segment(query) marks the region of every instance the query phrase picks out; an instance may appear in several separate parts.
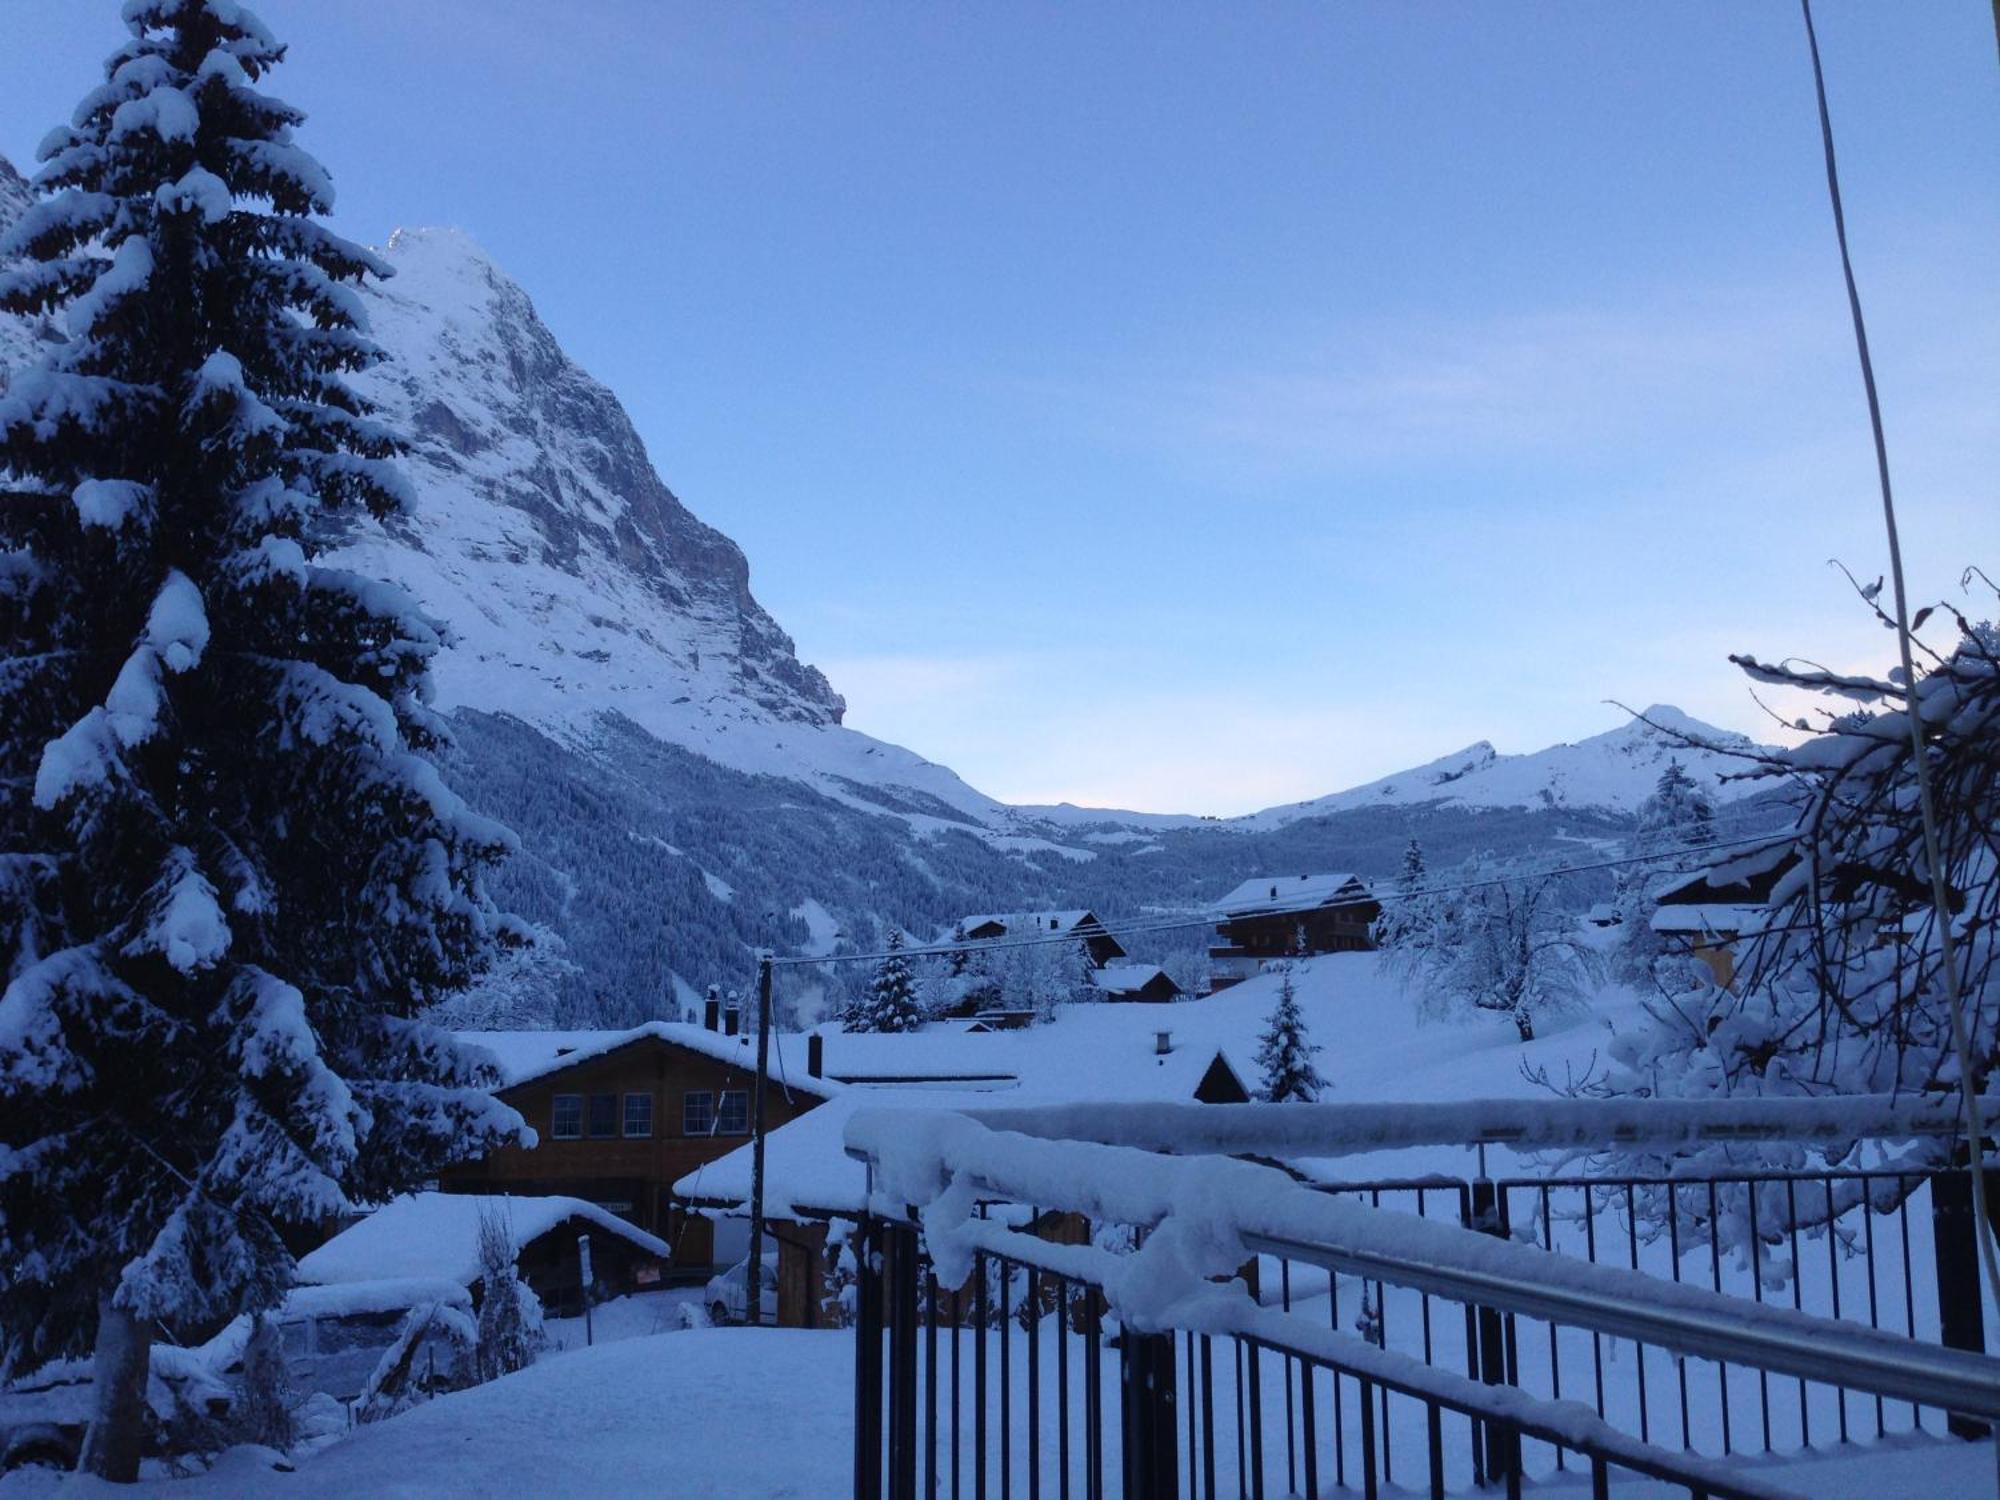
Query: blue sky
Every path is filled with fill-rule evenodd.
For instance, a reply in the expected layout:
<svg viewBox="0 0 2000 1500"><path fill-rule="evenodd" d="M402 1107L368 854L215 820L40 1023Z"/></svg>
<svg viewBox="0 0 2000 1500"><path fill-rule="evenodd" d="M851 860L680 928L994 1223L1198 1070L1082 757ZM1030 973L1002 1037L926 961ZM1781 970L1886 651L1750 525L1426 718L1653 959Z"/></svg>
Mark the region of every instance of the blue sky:
<svg viewBox="0 0 2000 1500"><path fill-rule="evenodd" d="M747 549L758 595L851 700L850 723L943 761L995 796L1227 813L1327 792L1484 739L1517 751L1611 727L1609 700L1673 703L1729 727L1765 730L1727 651L1879 665L1886 647L1826 560L1875 576L1883 555L1865 423L1831 236L1800 16L1790 3L787 5L522 0L263 0L256 8L294 47L274 86L313 115L303 139L336 174L343 230L377 243L399 223L469 229L526 288L571 353L620 393L675 492ZM1822 4L1818 14L1918 598L1955 596L1962 565L2000 563L2000 69L1986 0ZM0 0L0 149L23 164L117 38L113 0Z"/></svg>

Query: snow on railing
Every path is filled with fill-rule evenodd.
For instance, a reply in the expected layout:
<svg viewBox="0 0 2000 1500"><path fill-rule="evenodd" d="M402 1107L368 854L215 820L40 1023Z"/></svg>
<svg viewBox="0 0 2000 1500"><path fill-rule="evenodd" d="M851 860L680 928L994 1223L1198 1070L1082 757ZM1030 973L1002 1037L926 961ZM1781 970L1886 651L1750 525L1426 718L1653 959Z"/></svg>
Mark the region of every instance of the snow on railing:
<svg viewBox="0 0 2000 1500"><path fill-rule="evenodd" d="M1412 1103L1223 1104L1101 1103L972 1111L970 1116L995 1130L1054 1140L1093 1142L1182 1155L1256 1155L1291 1159L1325 1157L1416 1146L1499 1144L1521 1149L1596 1150L1620 1145L1667 1149L1722 1142L1767 1141L1841 1143L1955 1134L1965 1118L1957 1095L1902 1095L1705 1099L1501 1099Z"/></svg>
<svg viewBox="0 0 2000 1500"><path fill-rule="evenodd" d="M941 1284L962 1285L996 1230L975 1216L981 1202L1003 1201L1080 1214L1095 1223L1131 1225L1146 1231L1133 1253L1092 1260L1092 1277L1120 1318L1141 1332L1188 1328L1190 1317L1215 1318L1218 1295L1233 1296L1252 1317L1247 1292L1217 1288L1257 1252L1279 1254L1480 1306L1542 1319L1982 1418L2000 1418L2000 1361L1686 1284L1666 1282L1634 1269L1574 1260L1460 1227L1343 1201L1301 1185L1282 1170L1220 1155L1176 1156L1089 1141L1030 1137L952 1112L860 1111L845 1127L848 1150L870 1163L870 1211L889 1219L918 1218ZM1498 1118L1485 1105L1439 1106L1422 1129L1443 1130L1446 1120L1516 1127L1535 1144L1575 1144L1585 1116L1597 1115L1596 1144L1620 1121L1651 1144L1711 1125L1794 1138L1833 1132L1828 1101L1766 1101L1734 1115L1699 1106L1550 1101ZM1369 1106L1236 1106L1240 1127L1199 1125L1179 1112L1181 1150L1321 1151L1340 1132L1288 1132L1283 1116L1318 1112L1324 1120ZM1842 1100L1847 1139L1894 1124L1896 1134L1912 1129L1909 1100L1857 1111ZM1006 1253L1031 1263L1051 1252L1015 1234ZM1411 1143L1407 1128L1369 1137L1371 1145ZM1200 1106L1202 1121L1232 1107ZM1654 1108L1668 1116L1652 1127L1643 1118Z"/></svg>

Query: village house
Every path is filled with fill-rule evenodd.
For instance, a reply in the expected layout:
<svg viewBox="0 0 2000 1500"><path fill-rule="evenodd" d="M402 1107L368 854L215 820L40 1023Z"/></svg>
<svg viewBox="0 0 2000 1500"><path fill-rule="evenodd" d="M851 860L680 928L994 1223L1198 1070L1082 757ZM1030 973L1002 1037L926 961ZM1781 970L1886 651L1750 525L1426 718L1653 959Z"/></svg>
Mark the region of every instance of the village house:
<svg viewBox="0 0 2000 1500"><path fill-rule="evenodd" d="M1270 962L1290 957L1373 949L1372 930L1382 910L1366 883L1355 874L1340 873L1247 879L1211 905L1217 932L1209 952L1214 992L1255 976Z"/></svg>
<svg viewBox="0 0 2000 1500"><path fill-rule="evenodd" d="M1086 945L1094 963L1100 968L1127 957L1127 952L1093 912L1086 910L1071 910L1002 914L979 914L966 917L945 941L958 941L960 935L974 943L1033 936L1074 935Z"/></svg>
<svg viewBox="0 0 2000 1500"><path fill-rule="evenodd" d="M566 1196L584 1200L663 1240L671 1248L671 1267L685 1273L712 1265L717 1258L711 1221L677 1214L669 1200L674 1182L735 1149L750 1136L755 1063L754 1039L735 1030L711 1003L705 1026L659 1021L622 1031L476 1032L460 1036L494 1055L504 1080L496 1096L518 1110L538 1134L535 1147L504 1147L481 1159L447 1168L438 1184L446 1193ZM840 1086L808 1074L803 1056L786 1058L804 1039L775 1041L766 1104L769 1125L774 1130L830 1098Z"/></svg>
<svg viewBox="0 0 2000 1500"><path fill-rule="evenodd" d="M1767 902L1780 879L1798 863L1799 855L1789 839L1758 848L1715 866L1678 877L1659 887L1653 895L1657 905L1649 925L1670 947L1689 954L1706 965L1718 986L1729 988L1735 981L1738 944L1768 929L1772 914Z"/></svg>

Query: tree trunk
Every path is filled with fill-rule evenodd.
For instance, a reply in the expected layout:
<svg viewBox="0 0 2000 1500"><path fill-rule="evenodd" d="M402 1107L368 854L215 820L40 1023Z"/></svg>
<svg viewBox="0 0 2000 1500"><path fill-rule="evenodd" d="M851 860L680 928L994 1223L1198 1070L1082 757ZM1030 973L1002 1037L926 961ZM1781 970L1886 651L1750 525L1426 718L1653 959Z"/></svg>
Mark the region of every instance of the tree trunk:
<svg viewBox="0 0 2000 1500"><path fill-rule="evenodd" d="M1517 1009L1513 1015L1522 1042L1529 1042L1534 1040L1534 1030L1532 1016L1525 1010Z"/></svg>
<svg viewBox="0 0 2000 1500"><path fill-rule="evenodd" d="M126 1483L137 1480L145 1425L150 1356L150 1332L138 1318L114 1306L107 1296L100 1300L94 1360L96 1411L83 1446L79 1468L108 1481Z"/></svg>

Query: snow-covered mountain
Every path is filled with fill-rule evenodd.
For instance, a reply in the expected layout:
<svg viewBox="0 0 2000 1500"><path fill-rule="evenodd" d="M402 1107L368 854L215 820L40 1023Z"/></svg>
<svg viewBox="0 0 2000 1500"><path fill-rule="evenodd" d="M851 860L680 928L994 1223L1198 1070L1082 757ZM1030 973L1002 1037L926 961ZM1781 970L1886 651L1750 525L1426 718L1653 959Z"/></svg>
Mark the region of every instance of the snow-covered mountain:
<svg viewBox="0 0 2000 1500"><path fill-rule="evenodd" d="M1220 890L1268 869L1391 871L1416 826L1439 865L1479 852L1530 853L1618 835L1671 754L1712 784L1711 763L1636 727L1525 756L1499 756L1487 745L1355 790L1234 820L1000 805L924 757L842 726L843 701L753 596L742 550L691 514L660 478L616 396L570 361L523 291L462 233L401 230L384 250L397 276L364 292L375 337L391 358L360 381L409 441L416 511L387 527L352 519L328 544L346 566L405 585L456 637L435 665L436 690L459 741L444 771L473 804L519 831L524 851L500 872L497 896L565 941L538 984L547 1019L624 1023L670 1013L694 985L743 983L755 947L823 951L838 941L870 944L890 925L933 932L969 911L1088 907L1109 917L1200 909ZM57 331L0 318L0 380ZM25 182L0 159L0 232L31 200Z"/></svg>
<svg viewBox="0 0 2000 1500"><path fill-rule="evenodd" d="M906 750L841 727L844 702L751 594L747 559L733 541L697 519L662 482L618 399L566 356L526 295L471 239L453 230L399 230L384 250L397 275L366 290L374 336L391 357L359 382L413 443L407 465L421 497L417 516L390 531L361 526L342 545L344 565L398 579L451 628L456 642L436 667L440 706L510 714L571 742L590 742L601 715L617 712L656 737L736 769L806 781L838 801L985 822L998 808L948 770Z"/></svg>
<svg viewBox="0 0 2000 1500"><path fill-rule="evenodd" d="M1300 819L1363 808L1433 803L1466 808L1591 808L1630 813L1652 792L1665 765L1676 760L1717 803L1747 795L1757 787L1722 779L1745 766L1731 755L1688 745L1682 737L1735 750L1753 748L1749 737L1710 726L1669 705L1653 705L1639 717L1602 734L1530 753L1502 754L1485 740L1427 764L1350 789L1265 810L1234 822L1250 828L1270 828Z"/></svg>

